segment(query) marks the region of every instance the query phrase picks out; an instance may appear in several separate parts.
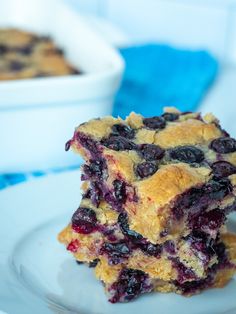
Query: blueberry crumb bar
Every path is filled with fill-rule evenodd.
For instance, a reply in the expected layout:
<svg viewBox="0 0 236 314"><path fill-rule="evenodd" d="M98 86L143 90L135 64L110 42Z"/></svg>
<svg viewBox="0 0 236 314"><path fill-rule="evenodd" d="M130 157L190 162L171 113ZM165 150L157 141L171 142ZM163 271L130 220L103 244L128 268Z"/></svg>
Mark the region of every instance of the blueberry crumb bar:
<svg viewBox="0 0 236 314"><path fill-rule="evenodd" d="M0 80L8 80L43 77L69 75L78 74L82 73L66 61L64 55L63 50L55 46L52 40L47 36L38 36L32 33L12 28L2 28L0 31Z"/></svg>
<svg viewBox="0 0 236 314"><path fill-rule="evenodd" d="M132 113L125 120L108 117L92 120L76 128L73 138L66 143L66 150L71 148L82 156L86 162L82 165L83 197L80 205L72 217L70 224L59 234L59 241L65 244L68 250L73 253L77 261L86 263L95 267L95 274L103 283L112 303L129 301L141 294L152 291L169 292L191 295L211 287L223 287L233 275L236 269L236 236L228 232L225 225L227 215L236 209L235 189L236 183L236 141L221 128L219 122L211 113L202 117L199 113L182 113L174 108L166 108L161 116L148 118Z"/></svg>

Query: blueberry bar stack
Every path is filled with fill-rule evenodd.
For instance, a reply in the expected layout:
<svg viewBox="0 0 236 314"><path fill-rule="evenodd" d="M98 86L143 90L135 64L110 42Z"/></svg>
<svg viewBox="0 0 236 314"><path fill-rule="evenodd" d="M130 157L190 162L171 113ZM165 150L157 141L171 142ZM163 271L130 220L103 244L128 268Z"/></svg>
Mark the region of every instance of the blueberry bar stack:
<svg viewBox="0 0 236 314"><path fill-rule="evenodd" d="M153 291L166 292L174 292L185 295L192 295L208 288L225 286L233 276L236 270L236 236L226 230L226 215L236 210L236 140L220 127L219 121L210 113L202 117L199 113L181 112L174 108L165 108L165 112L160 116L146 118L132 112L125 120L108 117L92 120L76 128L73 138L66 143L66 150L72 149L83 157L85 162L82 168L82 198L80 206L73 215L70 223L59 235L59 241L65 244L68 251L72 252L78 263L85 263L95 268L96 277L102 281L110 302L128 302L141 294Z"/></svg>

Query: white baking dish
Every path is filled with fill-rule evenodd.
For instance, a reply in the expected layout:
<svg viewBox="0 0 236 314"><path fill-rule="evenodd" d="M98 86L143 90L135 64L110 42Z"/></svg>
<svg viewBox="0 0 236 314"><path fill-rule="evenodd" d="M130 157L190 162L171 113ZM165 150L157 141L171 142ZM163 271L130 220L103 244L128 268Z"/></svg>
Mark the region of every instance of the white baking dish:
<svg viewBox="0 0 236 314"><path fill-rule="evenodd" d="M64 143L73 134L73 127L84 121L94 117L104 116L111 113L113 99L121 80L123 69L123 61L116 51L103 41L86 23L83 18L75 13L60 0L0 0L0 27L16 27L51 36L66 53L66 57L75 65L86 73L80 76L68 76L49 78L41 78L10 81L0 81L0 145L1 149L0 164L0 172L42 169L72 165L78 163L78 158L72 154L64 152Z"/></svg>

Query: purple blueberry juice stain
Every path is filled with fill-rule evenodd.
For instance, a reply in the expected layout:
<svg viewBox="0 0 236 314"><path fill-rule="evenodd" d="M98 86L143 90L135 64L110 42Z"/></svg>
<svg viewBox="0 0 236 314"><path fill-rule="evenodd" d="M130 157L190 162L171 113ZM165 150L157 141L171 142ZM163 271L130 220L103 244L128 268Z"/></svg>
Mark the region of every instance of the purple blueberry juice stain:
<svg viewBox="0 0 236 314"><path fill-rule="evenodd" d="M172 262L173 267L177 270L178 276L177 282L182 283L186 281L191 280L197 279L197 277L193 270L187 267L182 263L180 262L178 258L174 258L170 257L169 258Z"/></svg>
<svg viewBox="0 0 236 314"><path fill-rule="evenodd" d="M198 231L194 231L184 238L185 242L189 242L190 246L195 253L202 261L205 266L208 266L208 264L210 260L215 253L213 246L214 242L214 239L213 239L209 236L203 232Z"/></svg>
<svg viewBox="0 0 236 314"><path fill-rule="evenodd" d="M194 230L199 230L205 232L210 233L215 230L216 231L222 226L226 219L224 211L220 209L214 209L207 212L205 212L195 217L191 217L191 218L188 223L190 228Z"/></svg>

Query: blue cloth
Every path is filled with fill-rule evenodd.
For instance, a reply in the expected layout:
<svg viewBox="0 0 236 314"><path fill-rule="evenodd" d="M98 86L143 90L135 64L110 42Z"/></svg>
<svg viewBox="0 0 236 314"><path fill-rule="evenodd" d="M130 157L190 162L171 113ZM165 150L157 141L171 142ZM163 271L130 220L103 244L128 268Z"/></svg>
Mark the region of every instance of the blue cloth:
<svg viewBox="0 0 236 314"><path fill-rule="evenodd" d="M218 71L218 63L207 51L194 51L177 49L166 45L151 44L135 46L121 49L120 51L126 63L126 67L122 84L115 101L113 115L116 116L126 117L132 110L145 116L153 116L161 114L163 106L175 106L182 111L190 111L195 110L200 101L206 93L209 87L216 78Z"/></svg>
<svg viewBox="0 0 236 314"><path fill-rule="evenodd" d="M182 111L190 111L195 110L199 102L206 93L209 87L216 77L218 69L217 61L205 51L192 51L175 49L165 45L150 44L146 45L125 48L121 49L121 53L125 60L126 64L126 68L122 84L115 101L113 115L118 115L124 118L132 111L148 116L160 115L163 106L176 106ZM56 169L44 172L37 171L30 173L26 173L4 174L0 175L0 189L47 174L74 169L75 167Z"/></svg>

